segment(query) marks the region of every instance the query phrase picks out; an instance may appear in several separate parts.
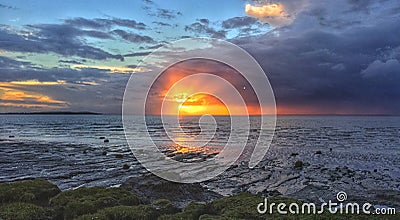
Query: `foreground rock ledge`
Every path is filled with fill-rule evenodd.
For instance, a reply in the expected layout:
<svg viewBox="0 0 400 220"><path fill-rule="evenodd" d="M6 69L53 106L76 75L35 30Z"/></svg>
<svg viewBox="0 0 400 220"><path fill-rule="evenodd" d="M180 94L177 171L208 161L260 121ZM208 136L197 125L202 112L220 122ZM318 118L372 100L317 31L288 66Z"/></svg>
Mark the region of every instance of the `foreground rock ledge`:
<svg viewBox="0 0 400 220"><path fill-rule="evenodd" d="M326 211L321 215L280 215L275 208L273 214L258 214L257 205L265 200L262 196L248 193L240 193L236 195L222 198L218 198L212 201L199 203L191 202L182 209L173 204L183 204L192 200L212 199L216 194L203 189L197 184L180 184L167 182L152 176L131 178L122 188L106 188L102 187L82 188L61 192L57 186L43 179L27 180L8 183L0 183L0 219L26 220L43 219L79 219L83 220L90 219L115 220L146 220L159 219L163 220L184 219L261 219L341 219L345 220L352 219L400 219L400 215L389 215L385 216L373 215L333 215ZM294 203L301 204L301 201L293 199L280 197L272 197L267 200L272 203L282 203L289 204ZM160 198L179 199L172 203L168 200ZM135 192L141 194L135 196Z"/></svg>
<svg viewBox="0 0 400 220"><path fill-rule="evenodd" d="M163 179L154 175L148 174L143 176L133 177L127 180L121 187L129 189L132 193L139 197L142 201L146 203L150 203L158 199L168 199L175 205L182 208L191 202L200 202L205 203L222 197L221 195L212 191L208 190L204 188L198 183L185 184L172 182Z"/></svg>

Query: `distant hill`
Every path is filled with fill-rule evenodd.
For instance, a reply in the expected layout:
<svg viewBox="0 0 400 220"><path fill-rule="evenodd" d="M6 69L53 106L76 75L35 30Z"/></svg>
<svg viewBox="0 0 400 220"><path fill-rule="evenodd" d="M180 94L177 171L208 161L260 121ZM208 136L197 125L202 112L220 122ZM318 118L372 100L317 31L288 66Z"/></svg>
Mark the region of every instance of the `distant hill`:
<svg viewBox="0 0 400 220"><path fill-rule="evenodd" d="M51 111L47 112L20 112L4 113L0 113L0 115L21 115L19 114L28 115L102 115L102 113L89 112L85 111L78 112L62 111Z"/></svg>

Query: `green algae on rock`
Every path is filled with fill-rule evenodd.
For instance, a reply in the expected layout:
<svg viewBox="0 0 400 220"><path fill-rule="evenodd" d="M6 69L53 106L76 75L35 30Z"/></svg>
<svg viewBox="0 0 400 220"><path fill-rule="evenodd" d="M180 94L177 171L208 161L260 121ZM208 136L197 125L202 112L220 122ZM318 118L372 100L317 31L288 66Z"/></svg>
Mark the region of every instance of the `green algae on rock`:
<svg viewBox="0 0 400 220"><path fill-rule="evenodd" d="M66 191L59 194L50 200L50 205L56 212L58 217L65 219L72 219L76 217L81 215L94 213L98 210L109 207L125 205L130 206L138 205L140 202L138 198L131 193L125 189L121 188L114 188L94 187L92 188L80 188L73 190Z"/></svg>
<svg viewBox="0 0 400 220"><path fill-rule="evenodd" d="M46 180L42 179L35 179L33 180L25 180L13 182L5 183L0 183L0 204L6 203L17 202L23 202L32 203L38 205L48 205L49 199L54 196L61 192L59 188L55 185Z"/></svg>
<svg viewBox="0 0 400 220"><path fill-rule="evenodd" d="M154 219L167 220L185 219L202 220L247 219L303 219L308 220L321 219L343 220L370 219L374 220L383 219L392 220L399 219L399 214L391 215L337 214L330 213L327 209L321 214L279 214L275 206L272 213L259 214L257 210L258 205L264 202L265 198L259 195L244 193L217 199L206 203L198 203L192 202L188 204L182 209L176 207L171 201L164 199L155 200L142 204L138 198L127 189L123 188L105 188L101 187L85 188L81 188L58 193L59 189L54 185L44 180L39 179L37 180L28 180L9 183L0 183L0 190L1 199L0 208L0 219L11 220L16 220L25 219L29 220L42 219L72 219L127 220L131 219L150 220ZM275 204L282 203L287 204L284 210L288 211L288 205L294 203L301 205L301 201L295 199L280 197L268 197L268 204L275 203ZM16 193L14 197L7 190ZM387 196L398 197L394 193ZM56 195L52 198L48 199L50 195Z"/></svg>
<svg viewBox="0 0 400 220"><path fill-rule="evenodd" d="M83 215L76 219L81 220L87 220L98 219L102 220L102 219L106 220L115 219L133 220L137 219L144 220L149 220L158 219L159 216L167 214L173 214L179 212L180 210L171 204L171 202L167 200L159 200L150 205L126 206L118 206L106 208L99 211L93 214Z"/></svg>
<svg viewBox="0 0 400 220"><path fill-rule="evenodd" d="M53 214L54 214L52 210L47 208L38 206L34 204L17 202L15 203L11 203L2 205L0 208L0 219L26 220L37 220L42 219L40 220L49 219L53 219Z"/></svg>

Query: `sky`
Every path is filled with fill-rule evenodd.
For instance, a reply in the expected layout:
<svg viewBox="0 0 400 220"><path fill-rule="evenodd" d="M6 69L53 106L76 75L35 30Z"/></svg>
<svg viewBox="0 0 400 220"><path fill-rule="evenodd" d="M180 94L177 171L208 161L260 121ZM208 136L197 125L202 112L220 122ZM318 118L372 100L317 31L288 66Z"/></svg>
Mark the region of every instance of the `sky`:
<svg viewBox="0 0 400 220"><path fill-rule="evenodd" d="M77 111L88 111L109 114L120 114L125 86L131 74L145 74L152 67L139 65L146 56L158 48L176 40L192 37L210 37L231 42L245 50L258 61L271 83L275 95L278 114L400 114L400 37L400 2L396 0L339 0L335 1L321 0L247 0L198 1L146 0L102 1L88 0L53 1L45 0L36 1L0 0L0 112ZM209 97L210 103L220 103L219 101ZM194 101L197 97L191 97L187 102Z"/></svg>

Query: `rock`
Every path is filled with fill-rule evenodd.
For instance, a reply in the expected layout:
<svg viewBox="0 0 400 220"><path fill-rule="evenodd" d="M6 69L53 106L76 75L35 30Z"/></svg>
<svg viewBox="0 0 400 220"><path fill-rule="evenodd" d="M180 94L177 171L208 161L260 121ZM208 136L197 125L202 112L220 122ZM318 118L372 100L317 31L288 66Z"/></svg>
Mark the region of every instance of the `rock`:
<svg viewBox="0 0 400 220"><path fill-rule="evenodd" d="M295 192L288 195L289 197L294 198L305 200L309 202L312 202L316 204L321 204L320 198L322 198L325 200L336 198L336 192L329 187L329 185L325 185L324 183L312 183L314 184L309 184L300 190Z"/></svg>
<svg viewBox="0 0 400 220"><path fill-rule="evenodd" d="M157 219L160 214L158 213L156 209L155 209L149 205L140 205L136 206L119 206L111 207L100 210L97 212L93 214L89 214L81 216L75 219L80 220L86 220L101 219L99 220L116 219L126 220L130 219L134 220L135 219L139 219L148 220Z"/></svg>
<svg viewBox="0 0 400 220"><path fill-rule="evenodd" d="M377 169L374 169L374 172L377 172Z"/></svg>
<svg viewBox="0 0 400 220"><path fill-rule="evenodd" d="M332 148L329 149L331 153L333 150Z"/></svg>
<svg viewBox="0 0 400 220"><path fill-rule="evenodd" d="M87 154L87 150L85 150L87 149L83 150L83 154Z"/></svg>
<svg viewBox="0 0 400 220"><path fill-rule="evenodd" d="M59 194L50 200L50 206L55 210L56 214L56 219L73 219L81 215L94 213L98 210L114 206L126 206L139 205L140 201L137 197L127 190L123 188L114 188L95 187L91 188L80 188L73 190L65 191Z"/></svg>
<svg viewBox="0 0 400 220"><path fill-rule="evenodd" d="M181 211L180 209L176 207L168 200L164 199L159 199L161 200L157 200L153 202L152 202L151 206L157 210L160 214L174 214Z"/></svg>
<svg viewBox="0 0 400 220"><path fill-rule="evenodd" d="M115 158L117 158L121 159L125 156L122 154L115 154Z"/></svg>
<svg viewBox="0 0 400 220"><path fill-rule="evenodd" d="M159 220L166 220L185 219L200 219L201 216L207 215L210 213L214 213L214 212L209 205L205 204L201 204L193 202L190 202L183 210L183 212L181 212L171 215L165 215L160 217Z"/></svg>
<svg viewBox="0 0 400 220"><path fill-rule="evenodd" d="M110 140L106 139L105 138L104 143L109 143L109 141Z"/></svg>
<svg viewBox="0 0 400 220"><path fill-rule="evenodd" d="M303 166L303 162L299 160L295 162L294 165L295 168L302 168Z"/></svg>
<svg viewBox="0 0 400 220"><path fill-rule="evenodd" d="M185 155L183 154L177 154L171 158L177 161L182 162L185 157Z"/></svg>
<svg viewBox="0 0 400 220"><path fill-rule="evenodd" d="M184 184L172 182L163 179L151 174L143 175L144 176L133 177L129 179L124 183L123 182L122 187L128 188L144 202L147 203L160 199L166 199L170 200L173 204L179 207L182 207L192 201L202 202L206 202L221 197L221 195L203 188L199 183Z"/></svg>
<svg viewBox="0 0 400 220"><path fill-rule="evenodd" d="M215 220L240 219L292 219L292 218L283 218L274 208L275 212L271 214L267 213L262 214L258 213L257 208L259 204L265 202L264 198L258 195L254 195L249 193L240 193L240 194L219 199L218 199L206 204L191 203L181 212L171 215L165 215L158 218L160 220L190 219L197 219L202 220L211 219ZM302 204L298 200L279 197L268 198L268 204L274 203L276 204L280 203L291 204L291 203ZM300 217L292 217L295 219L304 219ZM285 210L289 209L287 204Z"/></svg>
<svg viewBox="0 0 400 220"><path fill-rule="evenodd" d="M106 137L103 136L99 137L99 139L106 139L104 138Z"/></svg>
<svg viewBox="0 0 400 220"><path fill-rule="evenodd" d="M318 152L317 150L315 154L320 155L322 154L322 151L318 150Z"/></svg>
<svg viewBox="0 0 400 220"><path fill-rule="evenodd" d="M46 180L42 179L36 179L34 180L26 180L14 182L6 183L0 183L0 205L6 203L19 202L23 202L30 203L38 205L48 205L50 198L56 195L61 192L59 188L55 185Z"/></svg>
<svg viewBox="0 0 400 220"><path fill-rule="evenodd" d="M78 217L77 220L81 220L104 219L122 219L120 220L127 219L125 220L132 219L158 219L158 216L175 214L181 211L181 210L173 205L170 201L166 200L158 200L150 204L146 205L130 206L118 206L106 208L98 211L94 214L89 214Z"/></svg>
<svg viewBox="0 0 400 220"><path fill-rule="evenodd" d="M123 166L123 170L124 169L126 170L130 168L130 165L126 164L124 164Z"/></svg>
<svg viewBox="0 0 400 220"><path fill-rule="evenodd" d="M103 151L102 154L104 156L106 156L107 155L107 151Z"/></svg>
<svg viewBox="0 0 400 220"><path fill-rule="evenodd" d="M180 162L200 161L203 161L207 159L208 158L212 157L212 155L203 155L202 153L198 152L190 152L188 153L178 153L173 155L172 158L173 159Z"/></svg>
<svg viewBox="0 0 400 220"><path fill-rule="evenodd" d="M23 203L17 202L19 203L13 203L7 204L1 207L0 214L0 219L26 220L48 219L53 219L53 213L49 210L43 207L28 203Z"/></svg>
<svg viewBox="0 0 400 220"><path fill-rule="evenodd" d="M268 197L272 197L281 196L282 194L277 190L270 190L272 191L268 190L265 190L260 193L262 196Z"/></svg>
<svg viewBox="0 0 400 220"><path fill-rule="evenodd" d="M9 135L9 138L15 138L15 136L13 135Z"/></svg>
<svg viewBox="0 0 400 220"><path fill-rule="evenodd" d="M297 153L293 153L289 156L294 157L300 155Z"/></svg>
<svg viewBox="0 0 400 220"><path fill-rule="evenodd" d="M238 168L238 165L236 164L233 165L229 168L233 169Z"/></svg>

